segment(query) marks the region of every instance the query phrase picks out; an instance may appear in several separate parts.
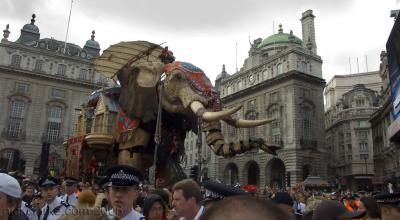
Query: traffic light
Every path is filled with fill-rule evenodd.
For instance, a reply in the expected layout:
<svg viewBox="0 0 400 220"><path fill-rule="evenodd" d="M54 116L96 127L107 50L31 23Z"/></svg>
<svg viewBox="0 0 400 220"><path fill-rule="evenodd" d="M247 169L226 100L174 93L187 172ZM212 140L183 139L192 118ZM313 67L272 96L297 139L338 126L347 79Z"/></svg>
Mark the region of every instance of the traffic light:
<svg viewBox="0 0 400 220"><path fill-rule="evenodd" d="M197 180L198 176L198 166L196 165L192 167L191 166L190 173L190 178L195 179L193 180Z"/></svg>

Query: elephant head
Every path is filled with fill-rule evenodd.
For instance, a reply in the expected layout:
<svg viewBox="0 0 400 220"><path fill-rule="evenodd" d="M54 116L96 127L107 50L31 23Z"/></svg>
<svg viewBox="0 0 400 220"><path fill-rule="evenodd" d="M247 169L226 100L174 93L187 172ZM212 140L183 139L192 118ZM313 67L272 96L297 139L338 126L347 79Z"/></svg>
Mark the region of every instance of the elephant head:
<svg viewBox="0 0 400 220"><path fill-rule="evenodd" d="M239 128L247 128L262 125L271 122L273 119L253 120L235 120L230 116L241 108L241 106L229 109L223 109L223 104L217 91L216 92L210 81L201 69L189 63L176 61L171 63L165 64L161 62L144 62L140 63L121 71L118 77L121 83L122 91L120 98L120 104L122 109L127 112L127 115L132 118L137 117L145 122L155 118L157 111L158 96L156 87L161 76L165 71L165 77L163 80L162 104L165 111L175 114L180 114L193 119L202 118L203 124L203 130L207 132L207 143L217 155L230 156L255 148L259 147L265 151L274 154L278 146L270 145L266 145L263 139L253 139L236 143L226 143L221 132L220 120L223 120L232 126ZM195 127L191 129L196 132Z"/></svg>

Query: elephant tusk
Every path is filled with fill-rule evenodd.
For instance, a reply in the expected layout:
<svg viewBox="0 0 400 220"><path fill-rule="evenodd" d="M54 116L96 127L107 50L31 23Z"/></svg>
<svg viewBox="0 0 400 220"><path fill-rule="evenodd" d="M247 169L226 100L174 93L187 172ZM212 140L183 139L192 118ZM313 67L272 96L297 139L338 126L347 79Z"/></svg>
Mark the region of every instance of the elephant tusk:
<svg viewBox="0 0 400 220"><path fill-rule="evenodd" d="M275 120L276 119L272 119L268 118L270 119L253 120L248 120L240 119L235 121L233 126L237 127L238 128L250 128L255 127L269 123Z"/></svg>
<svg viewBox="0 0 400 220"><path fill-rule="evenodd" d="M193 101L190 105L191 109L196 115L201 116L204 121L215 121L227 118L228 117L238 111L242 106L238 106L233 108L220 111L216 112L211 112L207 111L202 103L198 101Z"/></svg>

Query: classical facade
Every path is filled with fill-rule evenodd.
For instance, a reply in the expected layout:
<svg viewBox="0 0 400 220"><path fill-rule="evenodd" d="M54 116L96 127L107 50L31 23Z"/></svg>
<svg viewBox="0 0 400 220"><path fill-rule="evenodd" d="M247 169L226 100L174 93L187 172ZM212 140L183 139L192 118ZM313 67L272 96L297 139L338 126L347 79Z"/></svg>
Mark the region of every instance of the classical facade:
<svg viewBox="0 0 400 220"><path fill-rule="evenodd" d="M383 83L380 93L379 106L380 106L379 110L375 111L372 115L370 120L372 132L373 148L374 155L373 160L374 162L375 176L371 181L376 190L387 190L387 185L390 181L396 189L400 189L400 146L399 142L390 140L389 127L394 121L392 113L391 91L389 85L389 84L387 53L383 51L381 54L381 61L379 73Z"/></svg>
<svg viewBox="0 0 400 220"><path fill-rule="evenodd" d="M330 155L328 162L328 170L329 180L338 183L340 186L347 187L353 190L369 189L374 172L373 157L373 145L371 127L369 121L370 117L378 108L378 93L381 89L382 84L377 71L372 72L346 75L336 75L328 82L325 90L326 106L325 113L326 143L327 149Z"/></svg>
<svg viewBox="0 0 400 220"><path fill-rule="evenodd" d="M80 106L92 91L101 88L107 83L105 78L91 70L91 58L98 56L100 51L99 45L94 39L94 32L83 48L74 44L61 42L52 38L40 38L39 28L35 24L35 17L33 14L31 22L23 26L19 38L14 42L8 40L10 32L8 24L0 44L0 134L0 168L12 171L19 170L29 175L38 173L43 142L51 143L48 161L49 169L56 173L62 172L65 155L65 151L62 145L63 139L73 134L75 121Z"/></svg>
<svg viewBox="0 0 400 220"><path fill-rule="evenodd" d="M206 143L206 138L204 132L202 136L201 147L200 155L199 153L198 144L198 139L196 134L192 132L188 132L186 136L185 143L185 157L182 165L187 176L190 176L190 172L192 167L201 165L201 174L202 178L218 179L217 156L213 153L211 149ZM201 157L198 156L201 155Z"/></svg>
<svg viewBox="0 0 400 220"><path fill-rule="evenodd" d="M278 33L263 39L254 40L249 51L249 55L240 71L230 75L223 69L216 79L215 85L219 91L226 109L241 105L242 109L235 113L234 117L249 119L276 118L276 120L269 124L249 129L236 129L224 123L221 125L226 141L235 142L252 138L263 138L268 142L283 146L275 157L260 150L255 150L230 158L217 157L217 178L229 184L253 184L263 188L265 186L273 186L280 187L293 186L303 180L309 175L316 175L326 178L326 172L324 142L324 128L323 89L326 83L322 77L322 59L317 53L314 22L315 17L310 9L303 13L301 18L302 30L302 39L294 35L292 31L286 34L280 24Z"/></svg>

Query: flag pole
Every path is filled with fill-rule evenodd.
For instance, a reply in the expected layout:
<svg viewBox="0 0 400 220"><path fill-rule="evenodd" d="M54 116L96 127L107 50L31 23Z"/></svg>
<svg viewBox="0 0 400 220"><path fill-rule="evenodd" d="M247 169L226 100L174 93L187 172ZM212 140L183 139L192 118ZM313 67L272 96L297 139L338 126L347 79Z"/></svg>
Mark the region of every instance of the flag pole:
<svg viewBox="0 0 400 220"><path fill-rule="evenodd" d="M64 46L64 50L63 53L66 54L67 39L68 37L69 28L71 15L73 3L73 0L71 0L71 4L70 9L68 21L66 34Z"/></svg>

